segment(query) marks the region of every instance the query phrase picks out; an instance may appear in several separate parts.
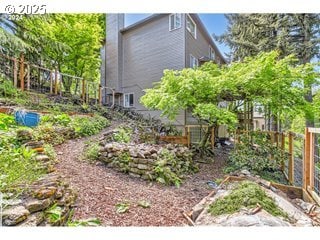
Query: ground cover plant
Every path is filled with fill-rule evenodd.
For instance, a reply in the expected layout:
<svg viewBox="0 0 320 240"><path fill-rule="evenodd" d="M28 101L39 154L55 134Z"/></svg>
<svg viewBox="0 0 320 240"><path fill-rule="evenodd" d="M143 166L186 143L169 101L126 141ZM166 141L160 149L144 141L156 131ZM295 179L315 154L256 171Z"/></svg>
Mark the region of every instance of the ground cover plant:
<svg viewBox="0 0 320 240"><path fill-rule="evenodd" d="M213 202L209 207L209 211L212 215L217 216L224 214L232 214L238 211L243 207L249 209L256 208L258 203L264 210L268 212L274 216L280 216L288 219L288 215L281 209L276 205L275 201L264 192L258 184L249 181L245 181L240 183L232 190L230 194L222 198L220 198Z"/></svg>

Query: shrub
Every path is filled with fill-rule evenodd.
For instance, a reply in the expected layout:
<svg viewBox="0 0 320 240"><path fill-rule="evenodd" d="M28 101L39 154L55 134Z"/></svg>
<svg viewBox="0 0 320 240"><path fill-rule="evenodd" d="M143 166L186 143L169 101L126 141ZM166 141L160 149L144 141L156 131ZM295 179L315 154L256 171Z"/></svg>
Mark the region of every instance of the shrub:
<svg viewBox="0 0 320 240"><path fill-rule="evenodd" d="M113 137L114 141L121 143L129 143L131 139L132 129L124 127L120 127L115 130L119 130L113 134Z"/></svg>
<svg viewBox="0 0 320 240"><path fill-rule="evenodd" d="M66 114L62 114L56 115L49 114L41 117L41 122L46 123L51 123L57 125L64 126L68 126L71 122L72 120L70 116Z"/></svg>
<svg viewBox="0 0 320 240"><path fill-rule="evenodd" d="M275 201L266 194L261 188L258 184L251 182L245 181L240 183L232 190L230 194L224 197L217 199L216 201L209 205L209 210L208 210L211 214L216 216L224 214L231 214L239 211L242 207L246 207L247 209L256 208L258 204L265 210L274 216L281 216L288 219L288 215L281 209L276 205Z"/></svg>
<svg viewBox="0 0 320 240"><path fill-rule="evenodd" d="M0 130L8 130L8 128L14 126L15 124L15 122L14 117L6 114L0 113Z"/></svg>
<svg viewBox="0 0 320 240"><path fill-rule="evenodd" d="M237 144L234 150L230 153L228 161L230 162L229 170L235 170L246 169L254 172L259 173L263 171L271 171L269 172L278 171L280 168L282 163L286 157L278 147L271 144L269 137L266 133L251 133L250 137L244 134L240 136L240 143ZM253 139L255 146L252 145L251 139Z"/></svg>
<svg viewBox="0 0 320 240"><path fill-rule="evenodd" d="M177 188L181 185L184 174L190 173L199 171L198 170L198 169L193 163L191 155L189 159L185 158L179 158L172 152L166 149L163 149L159 155L154 168L153 171L156 177L156 181L157 181L164 184L169 184L167 185L174 184Z"/></svg>
<svg viewBox="0 0 320 240"><path fill-rule="evenodd" d="M86 148L84 155L85 160L93 161L97 160L97 159L99 156L99 150L100 148L98 143L93 143L89 144Z"/></svg>
<svg viewBox="0 0 320 240"><path fill-rule="evenodd" d="M55 160L57 156L57 155L52 145L50 144L45 144L43 145L44 151L44 153L48 156L50 160Z"/></svg>
<svg viewBox="0 0 320 240"><path fill-rule="evenodd" d="M65 140L64 136L62 134L58 133L51 123L45 123L47 124L40 125L36 127L33 131L33 139L37 141L44 141L44 142L49 144L56 145L63 143Z"/></svg>
<svg viewBox="0 0 320 240"><path fill-rule="evenodd" d="M81 137L86 136L90 136L98 133L109 124L108 120L101 116L97 115L93 117L75 116L71 124L74 128L77 136Z"/></svg>

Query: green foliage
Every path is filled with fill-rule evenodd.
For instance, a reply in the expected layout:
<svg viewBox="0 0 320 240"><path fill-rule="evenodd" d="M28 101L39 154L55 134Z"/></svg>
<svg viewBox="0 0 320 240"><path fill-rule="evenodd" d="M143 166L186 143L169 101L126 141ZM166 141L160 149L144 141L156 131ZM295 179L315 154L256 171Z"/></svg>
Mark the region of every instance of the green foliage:
<svg viewBox="0 0 320 240"><path fill-rule="evenodd" d="M232 170L237 170L246 169L253 172L260 173L264 171L274 172L280 170L281 164L285 159L286 155L283 155L281 150L275 145L271 144L269 135L265 133L261 132L252 132L248 135L244 134L240 135L240 143L237 143L236 147L230 154L228 160ZM251 145L253 141L255 145Z"/></svg>
<svg viewBox="0 0 320 240"><path fill-rule="evenodd" d="M177 187L180 187L181 183L181 180L177 175L172 169L177 170L177 160L175 157L175 155L167 150L163 150L160 155L158 161L157 161L153 171L156 175L156 181L157 181L163 184L173 184ZM169 167L168 164L172 164L172 168Z"/></svg>
<svg viewBox="0 0 320 240"><path fill-rule="evenodd" d="M113 160L113 164L118 166L122 172L128 172L129 168L129 162L131 161L131 157L129 153L127 152L123 152L121 153Z"/></svg>
<svg viewBox="0 0 320 240"><path fill-rule="evenodd" d="M230 214L234 213L238 211L243 207L249 209L256 208L258 204L265 210L274 216L279 216L283 217L287 219L288 215L281 209L276 205L275 201L266 194L261 188L258 184L248 181L244 181L236 186L229 195L218 199L209 206L209 211L211 214L216 216L224 214Z"/></svg>
<svg viewBox="0 0 320 240"><path fill-rule="evenodd" d="M115 141L121 143L129 143L131 139L132 129L125 127L120 127L116 129L115 128L116 132L113 135L114 142Z"/></svg>
<svg viewBox="0 0 320 240"><path fill-rule="evenodd" d="M44 141L44 142L49 144L56 145L63 143L66 139L65 138L62 134L57 132L54 126L50 123L47 123L40 125L33 129L33 139L37 141Z"/></svg>
<svg viewBox="0 0 320 240"><path fill-rule="evenodd" d="M100 226L101 225L101 221L99 219L95 218L89 218L89 219L70 221L67 222L67 226L69 227L73 227L88 226L92 227L96 226Z"/></svg>
<svg viewBox="0 0 320 240"><path fill-rule="evenodd" d="M50 223L54 224L60 222L62 219L62 208L56 204L55 204L50 207L50 208L45 211L46 216L49 222Z"/></svg>
<svg viewBox="0 0 320 240"><path fill-rule="evenodd" d="M0 96L14 98L19 96L20 94L20 92L13 86L12 81L0 77Z"/></svg>
<svg viewBox="0 0 320 240"><path fill-rule="evenodd" d="M76 116L73 118L72 125L75 129L76 135L80 137L93 135L98 133L109 124L108 120L102 116L96 115L94 117L90 117Z"/></svg>
<svg viewBox="0 0 320 240"><path fill-rule="evenodd" d="M54 161L55 160L56 160L57 155L55 151L53 146L50 144L45 144L43 145L44 151L44 152L49 158L49 159Z"/></svg>
<svg viewBox="0 0 320 240"><path fill-rule="evenodd" d="M237 115L224 108L220 108L216 105L208 103L209 104L200 104L195 107L193 111L193 114L198 117L198 118L207 122L211 125L217 124L218 125L227 125L232 127L233 125L234 127L237 122Z"/></svg>
<svg viewBox="0 0 320 240"><path fill-rule="evenodd" d="M100 147L98 143L92 143L87 146L86 145L86 149L84 155L85 160L92 161L90 162L97 160L99 156L99 151Z"/></svg>
<svg viewBox="0 0 320 240"><path fill-rule="evenodd" d="M141 98L141 102L147 107L153 109L162 110L163 114L171 119L176 117L180 110L185 109L189 109L200 121L207 122L210 126L215 127L221 123L227 124L229 128L235 126L236 120L235 114L239 112L238 100L241 100L267 106L271 112L278 113L279 119L291 119L299 114L310 112L311 106L309 102L304 99L305 91L303 87L305 82L312 83L316 83L318 75L314 69L314 65L310 64L296 66L297 59L291 55L279 60L279 52L273 51L274 52L261 53L254 57L247 57L241 62L233 62L227 66L218 67L215 63L207 63L196 69L169 70L165 70L161 82L157 83L154 88L145 90L146 94ZM221 105L222 101L228 103L224 109Z"/></svg>
<svg viewBox="0 0 320 240"><path fill-rule="evenodd" d="M6 114L0 113L0 130L8 130L8 128L14 126L15 124L15 122L14 117Z"/></svg>
<svg viewBox="0 0 320 240"><path fill-rule="evenodd" d="M116 206L116 212L121 214L126 212L128 211L130 206L129 203L117 203Z"/></svg>
<svg viewBox="0 0 320 240"><path fill-rule="evenodd" d="M64 73L98 81L100 74L100 50L105 35L104 28L104 21L102 21L103 14L46 14L44 15L32 15L24 16L22 19L10 24L14 30L16 36L24 45L20 44L26 53L30 61L36 63L38 62L47 67L57 66L59 71ZM70 82L66 77L62 81L66 91L70 91ZM10 46L5 45L6 50L12 52ZM12 39L8 39L12 43Z"/></svg>
<svg viewBox="0 0 320 240"><path fill-rule="evenodd" d="M149 202L145 200L142 200L138 202L138 206L141 206L143 208L150 208L151 205L150 202Z"/></svg>
<svg viewBox="0 0 320 240"><path fill-rule="evenodd" d="M15 132L7 132L5 133L0 135L0 151L20 147L20 143L18 139L17 139L15 134L13 133Z"/></svg>
<svg viewBox="0 0 320 240"><path fill-rule="evenodd" d="M305 128L305 116L303 115L297 115L293 120L291 124L290 131L295 132L293 133L297 133L304 134Z"/></svg>
<svg viewBox="0 0 320 240"><path fill-rule="evenodd" d="M320 22L320 18L319 14L293 14L274 13L270 14L227 14L226 16L228 20L228 27L225 33L221 36L216 38L221 42L225 43L230 46L232 58L235 60L243 59L248 56L253 56L262 51L271 51L277 49L281 51L281 57L286 56L293 53L300 58L300 61L305 63L310 61L314 57L319 57L319 36L320 30L319 26Z"/></svg>
<svg viewBox="0 0 320 240"><path fill-rule="evenodd" d="M56 115L48 114L41 117L41 122L46 123L50 123L59 125L64 126L68 126L71 122L72 119L71 118L68 114L63 113L63 114Z"/></svg>
<svg viewBox="0 0 320 240"><path fill-rule="evenodd" d="M181 184L185 174L192 172L196 172L198 169L193 163L191 158L189 159L181 159L177 157L174 153L166 149L163 149L161 153L158 155L158 159L155 164L155 166L153 170L154 175L155 173L156 181L158 182L169 185L173 184L177 187L180 187Z"/></svg>
<svg viewBox="0 0 320 240"><path fill-rule="evenodd" d="M19 184L28 184L36 180L45 173L44 169L40 162L35 160L35 152L27 148L21 147L16 148L8 147L2 147L0 150L0 192L4 192L9 191L18 190L16 186Z"/></svg>

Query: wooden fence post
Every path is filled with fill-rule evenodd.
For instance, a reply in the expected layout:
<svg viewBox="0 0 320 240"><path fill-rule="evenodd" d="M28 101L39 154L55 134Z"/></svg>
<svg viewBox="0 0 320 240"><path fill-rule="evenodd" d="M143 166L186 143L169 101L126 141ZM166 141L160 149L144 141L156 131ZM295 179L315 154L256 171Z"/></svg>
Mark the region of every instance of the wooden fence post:
<svg viewBox="0 0 320 240"><path fill-rule="evenodd" d="M189 149L191 145L191 138L190 131L190 127L189 126L185 128L185 133L187 137L187 145Z"/></svg>
<svg viewBox="0 0 320 240"><path fill-rule="evenodd" d="M24 55L23 52L20 56L20 76L19 74L20 78L20 87L23 92L24 90Z"/></svg>
<svg viewBox="0 0 320 240"><path fill-rule="evenodd" d="M16 87L17 89L18 83L18 65L17 60L18 59L14 58L14 62L13 77L14 87Z"/></svg>
<svg viewBox="0 0 320 240"><path fill-rule="evenodd" d="M102 88L101 84L99 84L98 91L98 99L100 107L102 104L102 91L101 93Z"/></svg>
<svg viewBox="0 0 320 240"><path fill-rule="evenodd" d="M305 131L305 145L304 149L305 153L304 152L303 170L303 186L306 191L307 189L307 188L310 184L310 172L311 154L311 138L312 134L310 133L308 128L306 128Z"/></svg>
<svg viewBox="0 0 320 240"><path fill-rule="evenodd" d="M55 88L54 86L55 90L55 95L59 94L58 93L58 70L59 69L55 68Z"/></svg>
<svg viewBox="0 0 320 240"><path fill-rule="evenodd" d="M282 131L282 133L280 133L280 139L281 143L280 141L281 145L280 143L282 158L284 159L285 153L285 135ZM281 164L282 171L286 170L285 169L285 164L284 160L283 160Z"/></svg>
<svg viewBox="0 0 320 240"><path fill-rule="evenodd" d="M294 183L294 154L293 133L291 132L289 132L288 139L289 155L288 172L289 183L292 184Z"/></svg>

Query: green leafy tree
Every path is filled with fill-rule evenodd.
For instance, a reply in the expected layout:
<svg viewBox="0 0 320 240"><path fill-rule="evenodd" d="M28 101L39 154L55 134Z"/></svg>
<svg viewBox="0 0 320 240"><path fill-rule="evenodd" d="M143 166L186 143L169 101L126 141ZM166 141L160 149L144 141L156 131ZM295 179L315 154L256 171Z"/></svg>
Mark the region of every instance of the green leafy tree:
<svg viewBox="0 0 320 240"><path fill-rule="evenodd" d="M204 148L210 136L211 129L223 124L234 127L237 120L237 113L239 106L234 103L238 100L251 101L270 106L271 111L280 112L279 117L286 118L289 116L293 117L299 112L303 112L311 106L303 97L304 93L303 82L308 81L314 82L317 76L310 64L295 66L294 63L298 60L291 55L279 60L279 53L273 50L272 52L259 54L255 57L250 57L246 58L241 62L235 62L221 68L217 65L212 63L207 63L197 69L165 70L164 75L159 83L156 84L154 88L145 90L146 94L141 98L141 102L148 108L162 110L163 114L171 119L175 119L180 109L191 109L193 116L199 120L208 124L209 128L208 132L201 141L200 148ZM229 102L227 109L220 107L221 102Z"/></svg>
<svg viewBox="0 0 320 240"><path fill-rule="evenodd" d="M104 14L49 14L45 15L29 15L15 21L7 21L4 17L0 18L0 24L2 23L0 30L0 36L6 36L5 40L0 41L0 45L5 48L6 52L10 53L14 50L15 55L22 52L26 53L26 58L31 62L51 68L57 67L60 72L81 77L93 81L98 81L100 77L100 48L102 47L105 31ZM66 79L62 78L63 83L66 90L70 91L71 82Z"/></svg>

